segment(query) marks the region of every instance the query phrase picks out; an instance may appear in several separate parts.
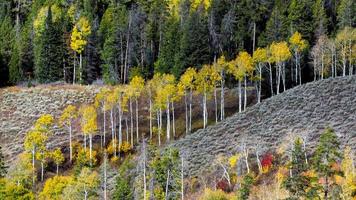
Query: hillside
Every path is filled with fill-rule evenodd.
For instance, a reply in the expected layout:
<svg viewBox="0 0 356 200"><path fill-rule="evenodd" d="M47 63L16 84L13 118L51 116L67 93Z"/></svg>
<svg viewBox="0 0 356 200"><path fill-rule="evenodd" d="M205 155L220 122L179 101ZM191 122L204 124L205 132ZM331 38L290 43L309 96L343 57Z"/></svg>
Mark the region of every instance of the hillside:
<svg viewBox="0 0 356 200"><path fill-rule="evenodd" d="M193 177L203 173L208 169L214 159L218 154L229 155L240 151L243 143L249 148L250 158L255 159L256 148L258 148L260 153L276 151L279 148L287 148L280 145L283 144L293 144L293 137L300 136L307 138L307 148L313 149L320 133L323 131L326 126L330 126L334 129L343 145L349 145L354 151L356 149L356 77L329 79L306 84L289 90L281 94L268 99L257 105L252 106L243 113L238 113L218 124L198 131L172 144L175 147L181 150L186 161L187 168L186 175Z"/></svg>

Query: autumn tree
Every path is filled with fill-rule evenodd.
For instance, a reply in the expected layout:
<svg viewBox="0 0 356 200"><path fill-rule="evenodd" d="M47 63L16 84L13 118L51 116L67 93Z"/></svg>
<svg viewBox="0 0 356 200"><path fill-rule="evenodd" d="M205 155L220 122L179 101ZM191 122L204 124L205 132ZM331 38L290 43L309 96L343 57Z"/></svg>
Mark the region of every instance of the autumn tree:
<svg viewBox="0 0 356 200"><path fill-rule="evenodd" d="M72 137L72 135L73 123L78 116L76 107L72 105L68 105L63 111L61 116L60 117L59 122L68 129L69 133L69 153L70 161L72 161L73 157Z"/></svg>
<svg viewBox="0 0 356 200"><path fill-rule="evenodd" d="M256 86L257 96L257 103L260 103L261 101L262 86L262 82L263 78L262 77L263 69L268 61L268 57L267 50L266 48L258 48L254 51L253 56L253 61L257 66L256 71L258 75L257 76L257 82Z"/></svg>
<svg viewBox="0 0 356 200"><path fill-rule="evenodd" d="M92 105L85 105L87 106L83 106L80 111L81 113L81 125L82 131L84 135L84 139L85 147L86 149L86 137L88 134L89 138L89 149L90 155L89 153L90 159L91 161L92 159L92 138L93 134L97 131L97 115L95 107Z"/></svg>
<svg viewBox="0 0 356 200"><path fill-rule="evenodd" d="M99 108L103 114L102 132L103 134L101 138L101 147L106 145L106 114L109 109L107 105L105 100L107 95L109 94L110 90L107 88L102 88L99 93L96 94L94 103L95 107Z"/></svg>
<svg viewBox="0 0 356 200"><path fill-rule="evenodd" d="M116 122L114 116L115 118L115 109L117 102L118 98L118 94L113 90L110 90L106 96L105 97L105 104L107 109L110 110L110 120L111 136L111 140L112 146L114 150L114 156L116 156L116 150L117 148L115 144L116 144L116 136L115 132Z"/></svg>
<svg viewBox="0 0 356 200"><path fill-rule="evenodd" d="M289 177L288 177L283 181L282 186L289 191L291 199L295 199L306 198L310 197L310 193L309 195L311 184L311 178L307 176L307 173L310 168L304 161L305 159L305 153L303 148L301 139L297 138L294 143L294 146L291 154L292 156L291 161L288 165L288 169L289 168L291 173Z"/></svg>
<svg viewBox="0 0 356 200"><path fill-rule="evenodd" d="M79 54L80 59L79 66L79 82L82 83L83 75L82 56L84 49L87 44L87 39L88 37L91 33L91 27L89 22L87 18L83 17L81 17L78 21L73 28L71 36L71 41L70 45L73 50L74 51ZM73 84L75 83L76 79L76 68L74 64L73 73Z"/></svg>
<svg viewBox="0 0 356 200"><path fill-rule="evenodd" d="M221 56L217 61L215 65L217 69L220 73L221 80L220 83L221 90L220 99L220 120L224 120L225 118L225 81L226 71L228 67L228 62L224 56Z"/></svg>
<svg viewBox="0 0 356 200"><path fill-rule="evenodd" d="M282 82L283 84L283 91L287 90L286 89L286 61L291 57L291 53L289 48L286 42L279 42L277 43L273 42L270 47L270 51L273 62L276 63L276 70L277 90L277 94L279 94L280 90L280 86Z"/></svg>
<svg viewBox="0 0 356 200"><path fill-rule="evenodd" d="M341 173L336 166L341 160L342 154L340 150L338 138L333 129L328 127L325 131L321 134L320 139L313 157L313 167L316 172L322 180L323 189L322 187L323 199L327 199L331 196L330 194L333 189L333 185L331 184L334 180L336 174L337 175Z"/></svg>
<svg viewBox="0 0 356 200"><path fill-rule="evenodd" d="M193 68L188 68L180 78L180 80L177 87L184 94L185 112L185 122L186 134L190 133L191 131L192 117L192 102L193 90L195 89L194 84L194 80L197 74L196 70Z"/></svg>
<svg viewBox="0 0 356 200"><path fill-rule="evenodd" d="M303 39L301 34L299 32L295 32L289 39L290 46L293 53L295 65L294 72L295 76L291 76L295 78L294 79L295 84L299 84L300 85L302 84L301 66L301 61L303 50L304 52L307 47L307 41Z"/></svg>
<svg viewBox="0 0 356 200"><path fill-rule="evenodd" d="M63 163L65 159L63 154L60 148L56 148L53 152L52 150L50 157L52 158L56 165L56 171L58 177L59 165Z"/></svg>
<svg viewBox="0 0 356 200"><path fill-rule="evenodd" d="M341 163L341 169L343 173L343 177L339 177L341 178L341 185L340 183L342 190L341 197L344 199L352 199L354 192L355 194L356 188L356 177L355 166L353 162L353 157L354 155L351 148L347 146L344 150L343 155L343 159Z"/></svg>
<svg viewBox="0 0 356 200"><path fill-rule="evenodd" d="M196 76L195 83L197 92L198 92L203 95L202 96L202 100L203 118L203 124L204 130L206 127L208 122L208 118L207 101L211 94L214 90L214 85L218 80L219 82L221 78L219 74L216 70L214 70L212 66L208 65L204 65L199 71Z"/></svg>
<svg viewBox="0 0 356 200"><path fill-rule="evenodd" d="M143 91L145 82L143 78L139 76L134 76L130 82L129 89L129 90L132 94L132 98L133 98L135 102L136 124L136 136L137 144L139 141L139 131L138 126L139 122L138 113L138 99L141 95L142 91Z"/></svg>
<svg viewBox="0 0 356 200"><path fill-rule="evenodd" d="M39 199L44 200L48 199L57 200L61 200L62 198L63 192L66 187L74 182L74 180L72 177L68 176L58 176L58 175L51 178L47 179L44 185L42 190L39 195Z"/></svg>

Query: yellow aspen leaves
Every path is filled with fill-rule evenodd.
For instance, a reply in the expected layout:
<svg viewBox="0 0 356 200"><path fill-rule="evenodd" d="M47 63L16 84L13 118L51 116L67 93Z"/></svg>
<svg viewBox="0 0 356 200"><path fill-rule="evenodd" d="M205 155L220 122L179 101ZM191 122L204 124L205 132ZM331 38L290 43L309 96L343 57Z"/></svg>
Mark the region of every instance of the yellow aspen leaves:
<svg viewBox="0 0 356 200"><path fill-rule="evenodd" d="M52 115L48 114L45 114L41 116L36 122L34 127L36 130L43 131L47 131L50 126L52 126L54 122L54 119Z"/></svg>
<svg viewBox="0 0 356 200"><path fill-rule="evenodd" d="M241 157L241 155L240 154L236 154L232 156L229 158L229 164L231 168L237 167L236 166L236 165Z"/></svg>
<svg viewBox="0 0 356 200"><path fill-rule="evenodd" d="M81 108L81 114L82 116L81 120L81 124L82 130L84 134L91 134L97 131L97 115L95 107L92 105L88 105Z"/></svg>
<svg viewBox="0 0 356 200"><path fill-rule="evenodd" d="M277 43L273 42L270 47L270 50L272 61L278 63L283 62L287 60L292 56L289 48L287 42L279 42Z"/></svg>
<svg viewBox="0 0 356 200"><path fill-rule="evenodd" d="M251 56L246 52L245 51L239 53L235 60L231 61L228 66L227 72L231 74L235 77L235 79L242 81L245 75L248 74L252 74L252 73L254 69L253 60Z"/></svg>
<svg viewBox="0 0 356 200"><path fill-rule="evenodd" d="M132 97L137 98L140 96L144 88L145 83L144 79L140 76L135 76L135 78L134 76L130 82L130 86L129 84L130 90L132 93Z"/></svg>
<svg viewBox="0 0 356 200"><path fill-rule="evenodd" d="M353 163L352 152L351 148L348 146L347 146L344 151L343 159L341 163L341 170L343 171L344 175L343 177L339 177L339 184L341 185L342 191L342 195L343 199L351 199L352 197L353 192L356 191L356 176L355 167Z"/></svg>
<svg viewBox="0 0 356 200"><path fill-rule="evenodd" d="M52 151L50 156L57 165L59 165L63 163L64 161L64 156L60 148L56 148L53 152Z"/></svg>
<svg viewBox="0 0 356 200"><path fill-rule="evenodd" d="M291 44L291 48L295 51L297 52L301 52L305 50L306 49L308 45L307 46L307 41L303 39L301 34L298 32L296 32L290 37L289 42Z"/></svg>
<svg viewBox="0 0 356 200"><path fill-rule="evenodd" d="M211 4L211 0L192 0L191 3L191 8L195 10L199 8L201 6L203 6L205 10L208 10L210 8Z"/></svg>
<svg viewBox="0 0 356 200"><path fill-rule="evenodd" d="M43 32L45 28L45 24L47 16L48 16L49 6L43 6L39 11L35 19L34 18L33 26L36 36L40 36L42 32ZM58 22L60 20L62 13L62 9L55 4L51 6L52 17L52 21L54 22Z"/></svg>
<svg viewBox="0 0 356 200"><path fill-rule="evenodd" d="M264 63L268 61L268 56L266 48L258 48L258 50L257 48L253 54L253 61L256 63Z"/></svg>
<svg viewBox="0 0 356 200"><path fill-rule="evenodd" d="M88 20L84 17L81 17L74 27L72 32L71 39L71 43L70 45L73 50L80 54L81 54L85 47L87 43L87 38L91 33L91 27Z"/></svg>
<svg viewBox="0 0 356 200"><path fill-rule="evenodd" d="M213 91L216 83L217 82L221 80L221 76L220 75L212 66L208 65L204 65L200 71L198 72L195 80L196 90L200 93L209 93Z"/></svg>
<svg viewBox="0 0 356 200"><path fill-rule="evenodd" d="M66 126L70 126L73 120L73 119L77 118L77 111L76 107L72 105L68 105L64 110L62 114L59 119L60 124L62 124Z"/></svg>
<svg viewBox="0 0 356 200"><path fill-rule="evenodd" d="M44 185L43 189L39 196L39 199L42 200L49 200L47 199L56 200L60 200L62 199L62 195L64 188L73 183L74 181L72 177L68 176L54 176L54 177L47 179L47 180Z"/></svg>

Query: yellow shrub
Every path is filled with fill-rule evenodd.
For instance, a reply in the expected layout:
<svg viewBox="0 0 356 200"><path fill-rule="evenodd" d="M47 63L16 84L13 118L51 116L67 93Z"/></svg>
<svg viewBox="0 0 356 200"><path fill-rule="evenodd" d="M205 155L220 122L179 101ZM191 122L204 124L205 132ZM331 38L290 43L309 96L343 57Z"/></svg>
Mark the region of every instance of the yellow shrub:
<svg viewBox="0 0 356 200"><path fill-rule="evenodd" d="M237 198L233 196L235 195L225 193L221 190L212 190L207 188L202 195L202 196L199 197L199 200L232 200Z"/></svg>

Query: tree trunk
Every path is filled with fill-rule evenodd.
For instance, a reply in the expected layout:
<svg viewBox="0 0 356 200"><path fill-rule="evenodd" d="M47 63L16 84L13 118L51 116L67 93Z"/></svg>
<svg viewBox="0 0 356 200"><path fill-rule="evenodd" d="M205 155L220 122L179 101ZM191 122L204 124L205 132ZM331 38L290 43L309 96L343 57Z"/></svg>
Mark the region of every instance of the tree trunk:
<svg viewBox="0 0 356 200"><path fill-rule="evenodd" d="M103 118L103 145L105 148L106 144L106 114L105 107L104 105Z"/></svg>
<svg viewBox="0 0 356 200"><path fill-rule="evenodd" d="M105 151L104 154L104 200L107 200L107 156Z"/></svg>
<svg viewBox="0 0 356 200"><path fill-rule="evenodd" d="M122 111L121 104L120 102L118 110L119 114L119 151L120 153L120 149L122 145Z"/></svg>
<svg viewBox="0 0 356 200"><path fill-rule="evenodd" d="M170 176L170 171L168 168L167 178L165 192L165 199L168 200L168 195L169 197L168 193L168 189Z"/></svg>
<svg viewBox="0 0 356 200"><path fill-rule="evenodd" d="M244 109L243 109L245 112L247 105L247 78L245 74L244 79Z"/></svg>
<svg viewBox="0 0 356 200"><path fill-rule="evenodd" d="M56 164L56 173L58 177L59 169L59 164Z"/></svg>
<svg viewBox="0 0 356 200"><path fill-rule="evenodd" d="M260 63L259 65L259 75L258 88L259 86L258 93L258 103L262 102L261 101L261 91L262 87L261 89L262 81L262 68Z"/></svg>
<svg viewBox="0 0 356 200"><path fill-rule="evenodd" d="M44 178L44 163L45 162L41 161L41 182L43 182Z"/></svg>
<svg viewBox="0 0 356 200"><path fill-rule="evenodd" d="M222 76L221 83L221 92L220 107L221 112L220 119L221 121L224 120L225 116L224 107L225 109L224 104L224 85L225 81L224 72L222 69L221 74L221 78Z"/></svg>
<svg viewBox="0 0 356 200"><path fill-rule="evenodd" d="M241 80L238 80L238 88L239 102L239 111L241 114L242 110L242 101L241 86Z"/></svg>
<svg viewBox="0 0 356 200"><path fill-rule="evenodd" d="M271 64L269 62L269 72L270 84L271 96L275 95L274 94L273 89L273 74L272 76L273 73Z"/></svg>
<svg viewBox="0 0 356 200"><path fill-rule="evenodd" d="M175 136L176 131L175 126L175 113L174 102L173 101L171 102L172 106L172 123L173 135L173 139L174 139L176 135Z"/></svg>
<svg viewBox="0 0 356 200"><path fill-rule="evenodd" d="M150 93L149 98L149 118L150 132L150 138L152 141L152 134L153 136L152 129L152 101L151 97L152 99L151 95L151 91Z"/></svg>
<svg viewBox="0 0 356 200"><path fill-rule="evenodd" d="M82 53L80 53L80 65L79 74L80 72L79 77L80 75L79 80L80 84L82 84L82 75L83 71L82 60Z"/></svg>
<svg viewBox="0 0 356 200"><path fill-rule="evenodd" d="M130 117L130 126L131 140L131 147L133 147L133 142L134 144L133 140L133 136L134 138L133 133L133 120L132 105L132 101L130 97L129 101Z"/></svg>
<svg viewBox="0 0 356 200"><path fill-rule="evenodd" d="M136 107L136 135L137 143L139 143L139 136L138 121L138 101L136 97L135 101Z"/></svg>
<svg viewBox="0 0 356 200"><path fill-rule="evenodd" d="M189 133L191 133L192 129L192 89L190 89L190 95L189 99L190 97L189 104Z"/></svg>
<svg viewBox="0 0 356 200"><path fill-rule="evenodd" d="M90 132L89 137L89 145L90 153L89 151L90 157L90 164L92 167L92 135Z"/></svg>
<svg viewBox="0 0 356 200"><path fill-rule="evenodd" d="M183 160L183 156L181 153L180 157L181 155L181 200L184 200L184 165Z"/></svg>
<svg viewBox="0 0 356 200"><path fill-rule="evenodd" d="M185 92L184 96L185 110L185 126L186 134L190 133L189 132L189 127L188 123L189 123L188 115L188 111L187 98L187 93Z"/></svg>
<svg viewBox="0 0 356 200"><path fill-rule="evenodd" d="M218 122L218 111L217 98L217 94L216 87L214 87L214 97L215 111L215 120L217 124Z"/></svg>
<svg viewBox="0 0 356 200"><path fill-rule="evenodd" d="M70 152L70 162L72 162L73 155L72 140L72 125L70 122L69 129L69 146L70 150L69 148Z"/></svg>
<svg viewBox="0 0 356 200"><path fill-rule="evenodd" d="M76 54L74 55L73 64L74 64L73 69L73 86L75 84L76 76L76 61L75 57L76 59Z"/></svg>
<svg viewBox="0 0 356 200"><path fill-rule="evenodd" d="M114 139L115 139L114 130L114 118L113 113L114 115L113 111L113 107L110 111L110 115L111 127L112 143L112 145L114 150L114 154L116 157L116 147Z"/></svg>
<svg viewBox="0 0 356 200"><path fill-rule="evenodd" d="M167 106L166 110L167 118L167 126L166 135L167 143L169 143L170 139L170 103L168 98L167 100L167 104L166 102Z"/></svg>

